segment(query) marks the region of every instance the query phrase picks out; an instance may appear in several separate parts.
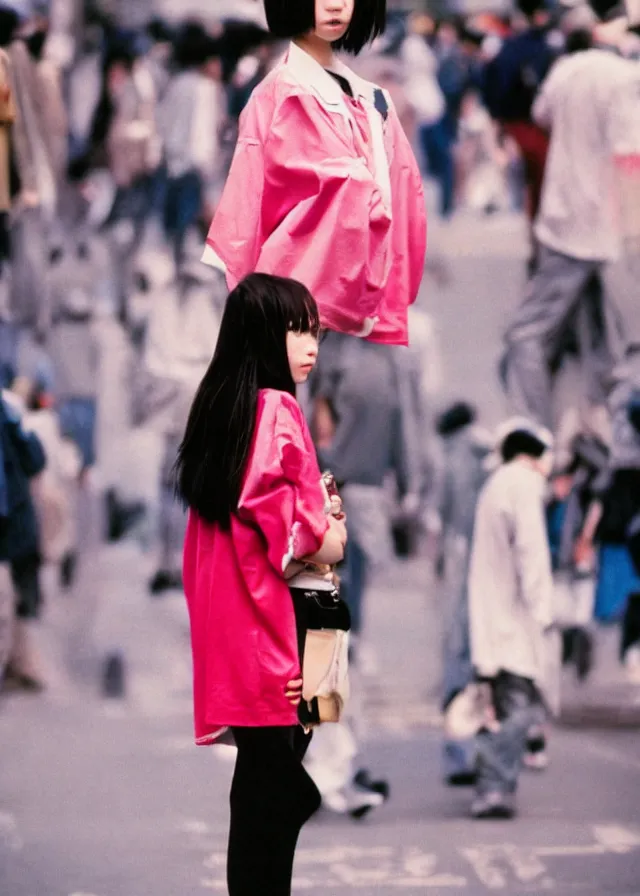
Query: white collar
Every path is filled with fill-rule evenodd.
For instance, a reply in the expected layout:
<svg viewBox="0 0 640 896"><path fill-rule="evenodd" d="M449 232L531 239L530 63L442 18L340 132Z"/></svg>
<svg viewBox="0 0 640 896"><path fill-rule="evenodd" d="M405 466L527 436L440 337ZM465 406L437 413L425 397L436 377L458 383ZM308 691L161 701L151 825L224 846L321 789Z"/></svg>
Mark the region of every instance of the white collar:
<svg viewBox="0 0 640 896"><path fill-rule="evenodd" d="M344 94L342 88L329 72L308 53L292 42L290 46L284 63L300 83L318 94L324 103L333 106L344 106ZM359 77L342 62L336 61L331 70L347 80L357 98L373 102L374 85Z"/></svg>

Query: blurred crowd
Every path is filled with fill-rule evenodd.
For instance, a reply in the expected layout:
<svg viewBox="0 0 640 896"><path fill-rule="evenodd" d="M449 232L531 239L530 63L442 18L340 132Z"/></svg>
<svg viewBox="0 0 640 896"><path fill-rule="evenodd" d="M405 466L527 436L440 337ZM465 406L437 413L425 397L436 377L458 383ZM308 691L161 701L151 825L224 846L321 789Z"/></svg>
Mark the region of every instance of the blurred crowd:
<svg viewBox="0 0 640 896"><path fill-rule="evenodd" d="M146 508L120 495L117 482L98 483L101 460L96 436L105 361L100 354L100 327L105 315L119 322L130 356L130 395L124 395L131 427L153 426L162 442L158 495L158 565L149 590L156 595L181 586L182 509L173 502L173 466L191 399L210 359L226 294L222 274L199 263L203 242L230 164L241 114L251 92L284 52L254 17L172 22L155 19L139 30L125 30L106 16L95 14L65 43L46 6L0 0L0 371L4 391L0 409L0 659L5 689L38 690L47 685L29 634L42 609L41 570L55 566L61 588L72 588L82 556L77 507L89 493L104 506L107 538L120 539L138 522ZM473 603L488 561L473 552L476 505L502 467L522 469L526 517L513 520L513 538L545 525L544 539L521 540L512 573L536 578L530 611L544 628L560 627L562 643L557 652L584 679L592 669L593 621L621 623L621 655L631 675L640 678L640 571L637 558L640 527L640 375L638 346L627 346L623 322L611 321L598 277L607 257L576 252L583 264L575 286L553 274L553 285L571 296L573 315L565 313L538 361L551 391L572 368L582 391L593 356L607 385L595 397L571 398L551 416L543 399L524 394L517 409L525 415L493 435L480 428L475 409L464 402L443 409L432 321L420 303L411 312L411 348L407 351L331 334L321 347L319 368L305 399L320 454L341 483L351 533L342 584L354 617L354 657L362 675L375 672L375 656L360 638L366 588L384 573L394 555L405 557L427 548L447 594L443 708L451 716L445 757L451 781L477 775L459 726L460 698L475 700ZM389 89L427 178L436 188L438 213L446 220L463 208L481 214L526 211L532 226L531 285L544 266L537 233L555 121L535 114L535 103L557 61L601 48L614 59L640 56L640 40L633 30L598 25L589 6L548 7L535 0L524 0L513 13L436 21L427 14L393 15L386 34L356 62L359 71ZM386 786L355 770L356 742L345 728L339 747L318 737L311 755L327 806L356 814L383 802ZM513 736L509 744L484 743L484 767L502 786L515 775ZM530 763L545 764L544 727L531 722L526 731ZM495 485L484 512L499 514L503 484ZM513 352L505 364L507 385L522 359ZM513 685L506 682L505 717L512 717ZM540 462L554 446L555 461L548 469Z"/></svg>

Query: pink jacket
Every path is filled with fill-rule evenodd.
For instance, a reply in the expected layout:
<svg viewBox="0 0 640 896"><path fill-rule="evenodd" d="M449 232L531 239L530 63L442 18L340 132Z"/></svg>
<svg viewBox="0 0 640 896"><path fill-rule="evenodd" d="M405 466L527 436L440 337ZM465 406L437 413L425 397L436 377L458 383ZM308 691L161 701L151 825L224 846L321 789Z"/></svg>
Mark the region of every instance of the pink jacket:
<svg viewBox="0 0 640 896"><path fill-rule="evenodd" d="M190 619L193 662L195 735L198 745L210 744L228 727L286 726L296 724L297 714L285 697L286 684L300 676L294 611L284 572L291 560L315 553L321 547L328 525L321 476L311 438L302 411L292 395L265 389L259 395L256 430L237 514L233 516L229 533L207 523L192 512L189 517L184 552L184 584Z"/></svg>
<svg viewBox="0 0 640 896"><path fill-rule="evenodd" d="M334 78L306 53L292 43L287 56L255 91L241 119L240 135L227 183L210 229L205 260L224 264L230 289L253 270L302 280L319 303L323 327L388 344L408 344L407 309L415 301L422 278L426 245L426 215L422 184L418 167L389 95L341 65L334 70L349 81L356 99L348 97ZM386 104L386 120L378 109Z"/></svg>

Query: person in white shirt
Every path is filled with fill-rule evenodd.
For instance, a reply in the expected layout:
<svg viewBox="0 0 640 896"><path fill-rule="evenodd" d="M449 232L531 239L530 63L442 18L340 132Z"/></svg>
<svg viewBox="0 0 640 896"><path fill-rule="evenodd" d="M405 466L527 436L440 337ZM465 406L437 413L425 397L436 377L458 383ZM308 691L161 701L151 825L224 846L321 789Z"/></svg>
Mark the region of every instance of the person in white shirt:
<svg viewBox="0 0 640 896"><path fill-rule="evenodd" d="M545 517L545 489L552 467L552 437L549 432L523 418L518 418L505 425L501 433L500 452L503 463L484 486L477 506L468 583L472 665L478 679L490 683L495 722L478 734L476 796L472 809L473 818L511 818L515 811L515 795L526 748L528 733L544 714L542 692L544 687L546 660L546 634L553 624L553 584L550 552Z"/></svg>
<svg viewBox="0 0 640 896"><path fill-rule="evenodd" d="M530 415L548 427L552 425L551 379L550 366L563 333L588 302L592 302L606 321L608 316L601 274L604 266L618 257L622 248L623 223L616 213L623 196L640 179L629 178L627 186L619 186L624 170L636 170L631 162L640 162L640 66L608 50L592 48L592 37L589 31L578 31L568 37L568 54L555 64L541 88L532 110L535 121L552 132L540 210L535 223L535 234L539 247L537 268L529 284L524 301L517 310L506 335L505 381L516 412ZM614 352L606 352L587 371L587 401L595 407L604 404L608 377L615 362Z"/></svg>

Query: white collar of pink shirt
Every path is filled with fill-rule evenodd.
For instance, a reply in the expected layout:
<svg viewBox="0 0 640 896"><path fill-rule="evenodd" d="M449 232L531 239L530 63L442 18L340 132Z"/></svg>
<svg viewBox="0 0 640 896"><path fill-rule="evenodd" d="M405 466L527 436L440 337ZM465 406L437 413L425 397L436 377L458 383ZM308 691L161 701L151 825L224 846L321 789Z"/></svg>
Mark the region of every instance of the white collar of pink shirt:
<svg viewBox="0 0 640 896"><path fill-rule="evenodd" d="M295 43L291 43L285 58L284 63L303 86L317 94L325 105L339 108L347 113L343 90L335 79L314 58ZM356 98L362 99L373 105L375 101L375 85L359 77L340 60L336 60L331 70L336 74L346 79L350 84Z"/></svg>

